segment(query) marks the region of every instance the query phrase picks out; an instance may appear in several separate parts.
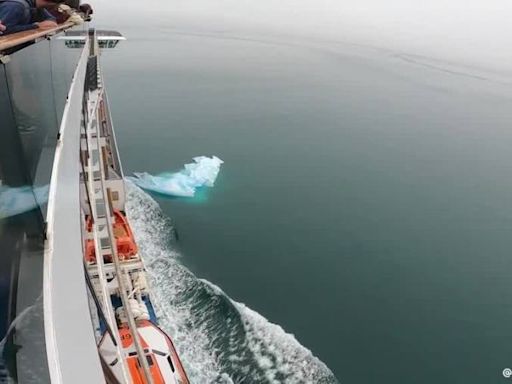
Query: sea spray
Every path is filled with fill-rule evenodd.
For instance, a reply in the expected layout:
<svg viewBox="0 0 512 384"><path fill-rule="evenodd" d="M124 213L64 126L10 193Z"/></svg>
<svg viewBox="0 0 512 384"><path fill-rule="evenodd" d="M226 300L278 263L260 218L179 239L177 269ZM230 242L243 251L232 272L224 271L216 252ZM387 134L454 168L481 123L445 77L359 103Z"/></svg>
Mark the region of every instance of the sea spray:
<svg viewBox="0 0 512 384"><path fill-rule="evenodd" d="M133 177L128 176L127 179L133 182L141 188L150 191L170 196L185 197L193 197L197 189L201 187L213 187L223 161L217 157L198 156L193 158L194 162L185 165L181 171L174 173L163 173L154 175L144 172L142 173L136 172Z"/></svg>
<svg viewBox="0 0 512 384"><path fill-rule="evenodd" d="M128 181L127 212L148 273L148 279L161 325L173 338L191 382L204 383L338 383L330 370L306 348L301 345L293 336L243 304L233 301L219 288L207 281L196 277L180 263L180 255L175 249L171 222L152 198Z"/></svg>

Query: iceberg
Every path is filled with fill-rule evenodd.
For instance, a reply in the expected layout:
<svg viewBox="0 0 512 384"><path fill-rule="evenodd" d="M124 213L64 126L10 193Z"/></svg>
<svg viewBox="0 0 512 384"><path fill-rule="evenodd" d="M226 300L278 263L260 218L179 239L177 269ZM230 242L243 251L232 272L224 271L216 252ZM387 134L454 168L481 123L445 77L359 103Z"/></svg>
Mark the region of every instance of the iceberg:
<svg viewBox="0 0 512 384"><path fill-rule="evenodd" d="M134 171L134 176L128 176L127 179L131 181L141 188L150 191L166 195L180 197L194 197L197 188L202 187L213 187L223 161L219 158L215 156L210 157L204 156L193 157L194 163L185 164L183 169L179 172L173 173L168 172L154 175L145 172L139 173Z"/></svg>

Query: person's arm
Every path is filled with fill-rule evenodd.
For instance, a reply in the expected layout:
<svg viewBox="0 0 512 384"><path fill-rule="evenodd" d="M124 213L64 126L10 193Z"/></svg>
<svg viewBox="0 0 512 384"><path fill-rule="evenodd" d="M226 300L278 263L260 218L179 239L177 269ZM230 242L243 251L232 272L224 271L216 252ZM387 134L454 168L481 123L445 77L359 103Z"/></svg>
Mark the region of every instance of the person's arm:
<svg viewBox="0 0 512 384"><path fill-rule="evenodd" d="M6 28L0 19L0 35L2 35Z"/></svg>
<svg viewBox="0 0 512 384"><path fill-rule="evenodd" d="M24 24L19 23L24 21L24 13L25 11L23 5L17 3L11 2L7 2L0 5L0 19L5 27L4 34L14 33L38 28L38 25L36 23Z"/></svg>

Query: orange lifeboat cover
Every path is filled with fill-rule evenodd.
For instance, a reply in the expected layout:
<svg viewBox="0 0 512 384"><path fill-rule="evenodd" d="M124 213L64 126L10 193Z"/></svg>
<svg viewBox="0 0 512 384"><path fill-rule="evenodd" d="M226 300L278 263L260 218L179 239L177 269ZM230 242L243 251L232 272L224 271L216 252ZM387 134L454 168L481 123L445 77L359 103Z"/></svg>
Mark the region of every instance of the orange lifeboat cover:
<svg viewBox="0 0 512 384"><path fill-rule="evenodd" d="M137 254L138 248L135 242L134 237L129 224L124 213L118 210L114 210L114 219L113 230L116 241L118 255L121 260L129 259ZM94 240L89 238L86 243L85 259L89 262L95 262L96 260ZM86 229L88 232L92 232L92 217L88 216L86 220Z"/></svg>

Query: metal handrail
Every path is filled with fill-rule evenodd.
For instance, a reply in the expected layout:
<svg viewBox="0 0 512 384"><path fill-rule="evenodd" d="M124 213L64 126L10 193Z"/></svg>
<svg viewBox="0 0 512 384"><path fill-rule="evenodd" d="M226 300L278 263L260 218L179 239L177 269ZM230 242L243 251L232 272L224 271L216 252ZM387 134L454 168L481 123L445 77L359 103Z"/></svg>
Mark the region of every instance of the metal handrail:
<svg viewBox="0 0 512 384"><path fill-rule="evenodd" d="M80 217L80 181L79 176L80 131L82 123L83 99L84 95L83 88L88 54L89 41L86 41L73 76L62 118L52 171L48 201L47 220L47 241L45 245L44 270L44 320L46 347L51 382L56 384L77 383L97 383L104 382L104 376L101 368L90 310L90 305L83 268L83 246L82 227Z"/></svg>

